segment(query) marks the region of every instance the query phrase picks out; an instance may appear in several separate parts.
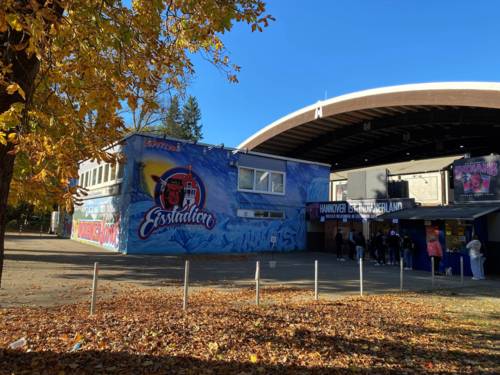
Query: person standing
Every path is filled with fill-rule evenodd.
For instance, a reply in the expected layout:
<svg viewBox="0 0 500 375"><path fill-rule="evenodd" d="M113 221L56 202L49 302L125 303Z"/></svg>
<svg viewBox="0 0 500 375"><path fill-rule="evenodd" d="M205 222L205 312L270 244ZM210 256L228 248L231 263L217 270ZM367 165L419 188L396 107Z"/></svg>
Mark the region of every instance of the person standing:
<svg viewBox="0 0 500 375"><path fill-rule="evenodd" d="M395 230L391 230L388 237L387 238L387 243L389 251L389 265L394 265L398 264L399 256L400 242L400 238L396 231Z"/></svg>
<svg viewBox="0 0 500 375"><path fill-rule="evenodd" d="M364 253L366 246L366 241L364 236L362 232L358 233L354 235L354 240L356 248L356 258L359 264L360 260L360 259L364 258Z"/></svg>
<svg viewBox="0 0 500 375"><path fill-rule="evenodd" d="M403 236L402 247L403 251L404 263L405 270L412 270L413 266L413 254L415 246L415 245L411 238L406 234Z"/></svg>
<svg viewBox="0 0 500 375"><path fill-rule="evenodd" d="M351 228L348 239L349 251L349 258L352 260L354 260L355 248L355 242L354 238L356 234L354 228Z"/></svg>
<svg viewBox="0 0 500 375"><path fill-rule="evenodd" d="M481 250L482 245L477 235L474 235L472 240L465 246L469 251L470 262L471 268L473 275L472 279L477 280L484 279L484 273L482 271L482 267L483 263L482 259Z"/></svg>
<svg viewBox="0 0 500 375"><path fill-rule="evenodd" d="M432 236L427 244L427 251L430 258L431 256L431 262L433 259L434 263L434 268L435 274L439 274L439 266L443 253L442 248L440 243L435 236Z"/></svg>
<svg viewBox="0 0 500 375"><path fill-rule="evenodd" d="M386 261L385 256L385 251L384 236L381 230L379 230L376 235L374 239L374 245L377 256L377 261L376 265L385 265Z"/></svg>
<svg viewBox="0 0 500 375"><path fill-rule="evenodd" d="M344 261L344 259L342 255L342 247L344 242L342 232L339 228L335 237L336 249L337 261Z"/></svg>

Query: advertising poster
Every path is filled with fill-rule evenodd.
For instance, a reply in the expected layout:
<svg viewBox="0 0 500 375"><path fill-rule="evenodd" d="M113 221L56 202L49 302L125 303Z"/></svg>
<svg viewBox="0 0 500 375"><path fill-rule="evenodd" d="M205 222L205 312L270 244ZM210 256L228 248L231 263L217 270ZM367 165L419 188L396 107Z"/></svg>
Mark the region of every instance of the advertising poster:
<svg viewBox="0 0 500 375"><path fill-rule="evenodd" d="M498 177L500 162L499 156L495 155L475 158L469 158L458 160L453 164L454 186L454 190L455 202L491 201L500 199L500 193Z"/></svg>

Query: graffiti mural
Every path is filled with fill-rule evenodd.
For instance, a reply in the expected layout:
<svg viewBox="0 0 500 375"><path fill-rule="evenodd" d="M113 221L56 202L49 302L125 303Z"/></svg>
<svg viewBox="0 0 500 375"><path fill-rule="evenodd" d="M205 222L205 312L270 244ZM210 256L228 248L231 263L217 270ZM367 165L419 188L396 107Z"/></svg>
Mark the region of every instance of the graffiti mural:
<svg viewBox="0 0 500 375"><path fill-rule="evenodd" d="M275 236L277 241L273 249L277 251L304 250L306 245L305 205L307 201L328 200L329 167L289 160L280 160L254 156L255 168L265 168L266 162L271 170L279 170L284 176L284 191L279 194L247 192L238 189L238 165L244 161L242 155L220 147L186 143L171 140L137 135L128 138L124 149L127 159L122 196L122 227L123 237L119 250L128 253L179 253L250 252L271 250L270 237ZM254 217L241 217L238 213L243 211L256 213Z"/></svg>
<svg viewBox="0 0 500 375"><path fill-rule="evenodd" d="M105 198L90 199L86 200L82 206L76 208L73 215L72 236L73 239L95 244L110 249L115 250L119 249L120 222L118 211L118 197L103 197Z"/></svg>

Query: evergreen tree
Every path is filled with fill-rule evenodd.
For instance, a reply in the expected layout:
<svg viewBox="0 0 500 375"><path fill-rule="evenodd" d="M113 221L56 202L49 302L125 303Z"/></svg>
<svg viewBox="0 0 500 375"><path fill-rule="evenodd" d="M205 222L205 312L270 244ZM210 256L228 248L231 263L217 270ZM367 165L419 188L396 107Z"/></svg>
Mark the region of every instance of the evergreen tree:
<svg viewBox="0 0 500 375"><path fill-rule="evenodd" d="M191 96L186 101L181 110L178 96L174 96L171 101L162 124L152 131L175 138L196 141L200 140L202 137L202 125L200 124L201 114L198 103L195 97Z"/></svg>
<svg viewBox="0 0 500 375"><path fill-rule="evenodd" d="M200 124L201 116L201 112L197 101L194 96L190 96L186 102L183 107L182 117L183 117L182 127L187 138L186 139L197 141L202 138L202 125Z"/></svg>
<svg viewBox="0 0 500 375"><path fill-rule="evenodd" d="M164 121L159 128L159 130L161 133L174 138L182 139L186 139L186 135L182 126L182 115L178 96L173 96L168 107Z"/></svg>

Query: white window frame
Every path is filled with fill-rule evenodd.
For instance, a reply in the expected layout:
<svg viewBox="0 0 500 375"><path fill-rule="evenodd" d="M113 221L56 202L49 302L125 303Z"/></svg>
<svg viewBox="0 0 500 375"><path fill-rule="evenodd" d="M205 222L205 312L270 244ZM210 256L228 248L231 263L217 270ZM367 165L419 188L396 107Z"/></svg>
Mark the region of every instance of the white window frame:
<svg viewBox="0 0 500 375"><path fill-rule="evenodd" d="M96 189L110 186L118 184L123 181L123 177L117 179L118 173L118 167L119 163L114 164L112 163L102 163L94 166L81 172L84 177L87 173L89 178L85 187L89 189ZM104 182L105 173L106 169L106 165L109 165L108 174L108 180ZM115 171L115 178L111 180L111 170L114 165ZM101 183L98 183L99 171L100 168L102 168L102 174ZM96 183L92 185L92 177L95 170L96 176ZM121 165L122 170L126 165Z"/></svg>
<svg viewBox="0 0 500 375"><path fill-rule="evenodd" d="M241 209L237 209L237 216L242 218L258 220L286 220L286 215L285 210L280 210L276 209L272 210L264 209L243 209L239 208ZM255 215L257 211L262 212L267 212L268 216L264 217L258 216ZM271 213L279 213L283 215L280 217L271 217Z"/></svg>
<svg viewBox="0 0 500 375"><path fill-rule="evenodd" d="M256 168L244 166L238 166L237 186L237 190L241 192L245 192L261 194L279 195L284 196L286 193L286 172L274 170ZM241 169L253 170L253 189L244 189L240 188L239 183L239 178ZM261 172L268 173L268 191L254 189L257 185L257 172ZM272 173L279 174L283 175L283 192L272 192Z"/></svg>

